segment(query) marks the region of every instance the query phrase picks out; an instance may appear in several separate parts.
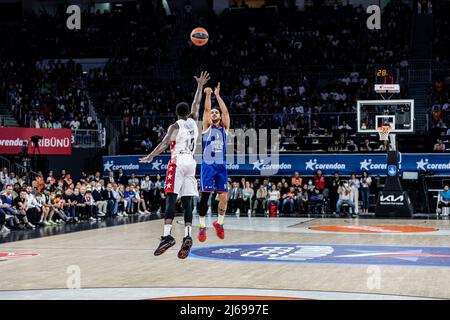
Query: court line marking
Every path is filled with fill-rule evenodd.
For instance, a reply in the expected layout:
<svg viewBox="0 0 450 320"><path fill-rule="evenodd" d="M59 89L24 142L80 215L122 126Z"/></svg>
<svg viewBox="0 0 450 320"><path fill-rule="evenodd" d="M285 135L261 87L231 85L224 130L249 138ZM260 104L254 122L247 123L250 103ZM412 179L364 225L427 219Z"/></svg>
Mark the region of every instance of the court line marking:
<svg viewBox="0 0 450 320"><path fill-rule="evenodd" d="M270 296L292 298L346 300L353 300L357 299L364 300L368 299L385 300L398 300L421 299L429 300L444 299L446 298L434 297L414 296L398 294L336 291L314 290L271 289L261 288L231 287L220 288L212 287L106 287L88 287L77 289L58 288L40 289L18 290L0 290L0 299L16 299L44 299L46 294L48 299L74 298L83 299L115 299L122 299L127 298L131 300L142 299L162 298L207 295L237 295Z"/></svg>

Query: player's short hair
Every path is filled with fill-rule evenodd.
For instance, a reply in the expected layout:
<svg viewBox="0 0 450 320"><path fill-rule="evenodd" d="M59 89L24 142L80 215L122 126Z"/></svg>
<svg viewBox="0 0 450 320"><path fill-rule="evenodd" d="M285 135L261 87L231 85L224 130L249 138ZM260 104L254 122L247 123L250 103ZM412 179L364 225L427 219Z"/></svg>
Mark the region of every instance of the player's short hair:
<svg viewBox="0 0 450 320"><path fill-rule="evenodd" d="M189 113L189 105L185 102L181 102L176 105L176 112L177 116L184 117L188 115Z"/></svg>
<svg viewBox="0 0 450 320"><path fill-rule="evenodd" d="M217 110L218 111L221 116L222 114L221 109L218 107L212 107L211 110Z"/></svg>

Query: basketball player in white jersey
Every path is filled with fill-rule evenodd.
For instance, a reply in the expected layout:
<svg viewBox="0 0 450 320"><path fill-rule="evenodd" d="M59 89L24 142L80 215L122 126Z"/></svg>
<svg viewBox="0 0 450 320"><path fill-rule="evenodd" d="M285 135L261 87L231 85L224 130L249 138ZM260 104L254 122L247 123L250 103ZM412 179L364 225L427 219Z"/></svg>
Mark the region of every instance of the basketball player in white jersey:
<svg viewBox="0 0 450 320"><path fill-rule="evenodd" d="M159 246L153 254L158 257L176 243L175 239L171 236L172 223L175 216L177 196L180 195L184 211L185 229L185 233L180 251L178 253L178 258L183 259L187 257L192 246L191 229L192 231L192 215L193 197L198 195L198 190L197 181L195 177L196 167L196 163L194 156L198 134L197 122L199 115L199 109L202 96L203 87L210 78L208 72L201 72L200 77L194 77L197 82L197 89L190 111L189 106L185 101L176 105L176 111L178 120L168 128L167 134L156 148L147 156L139 159L140 163L147 163L152 161L154 157L165 151L170 143L171 155L171 159L168 164L166 176L165 191L167 195L166 202L166 208L164 226L164 232Z"/></svg>

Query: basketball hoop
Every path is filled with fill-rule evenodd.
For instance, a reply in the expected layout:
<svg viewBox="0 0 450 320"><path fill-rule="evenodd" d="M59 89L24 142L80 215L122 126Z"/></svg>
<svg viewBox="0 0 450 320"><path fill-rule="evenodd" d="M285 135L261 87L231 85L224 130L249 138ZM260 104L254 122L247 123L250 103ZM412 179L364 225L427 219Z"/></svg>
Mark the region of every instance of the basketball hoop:
<svg viewBox="0 0 450 320"><path fill-rule="evenodd" d="M392 129L390 125L383 125L379 127L377 127L378 134L379 132L380 141L388 141L389 139L389 135Z"/></svg>

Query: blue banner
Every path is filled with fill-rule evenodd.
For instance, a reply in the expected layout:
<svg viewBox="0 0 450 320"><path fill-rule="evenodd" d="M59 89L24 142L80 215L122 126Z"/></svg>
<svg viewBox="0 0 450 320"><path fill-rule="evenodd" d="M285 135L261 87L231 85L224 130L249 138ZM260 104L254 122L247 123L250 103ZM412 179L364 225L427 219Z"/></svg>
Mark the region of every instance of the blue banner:
<svg viewBox="0 0 450 320"><path fill-rule="evenodd" d="M277 158L247 157L245 163L236 160L227 164L229 176L268 176L272 175L281 176L291 176L297 171L302 175L314 175L319 168L327 176L337 171L342 175L349 175L354 172L359 175L366 169L371 175L387 176L388 171L386 154L282 154ZM139 176L160 174L165 175L170 155L156 156L151 163L139 163L139 159L143 155L133 155L131 156L103 156L103 175L107 176L110 171L116 171L119 167L123 168L128 175L134 173ZM413 172L424 171L433 171L435 175L450 176L450 154L400 154L398 172L409 171ZM201 162L197 157L197 174L200 174ZM393 168L389 168L392 175Z"/></svg>

